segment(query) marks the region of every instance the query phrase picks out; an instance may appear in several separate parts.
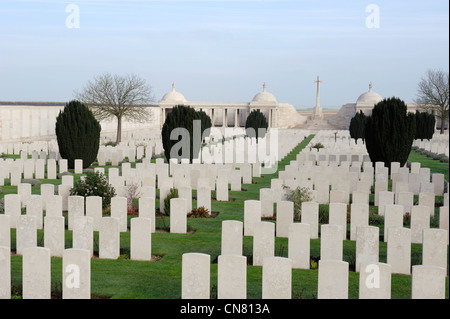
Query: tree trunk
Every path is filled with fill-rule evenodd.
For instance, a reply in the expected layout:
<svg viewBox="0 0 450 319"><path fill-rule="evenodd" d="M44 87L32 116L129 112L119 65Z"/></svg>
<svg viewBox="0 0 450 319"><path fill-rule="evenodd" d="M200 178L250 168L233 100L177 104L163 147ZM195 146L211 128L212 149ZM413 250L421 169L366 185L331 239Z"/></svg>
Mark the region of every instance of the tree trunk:
<svg viewBox="0 0 450 319"><path fill-rule="evenodd" d="M122 118L123 117L119 116L117 118L117 130L116 141L116 145L118 145L121 141L122 122Z"/></svg>
<svg viewBox="0 0 450 319"><path fill-rule="evenodd" d="M440 134L444 134L445 132L445 118L443 117L441 117L441 123Z"/></svg>

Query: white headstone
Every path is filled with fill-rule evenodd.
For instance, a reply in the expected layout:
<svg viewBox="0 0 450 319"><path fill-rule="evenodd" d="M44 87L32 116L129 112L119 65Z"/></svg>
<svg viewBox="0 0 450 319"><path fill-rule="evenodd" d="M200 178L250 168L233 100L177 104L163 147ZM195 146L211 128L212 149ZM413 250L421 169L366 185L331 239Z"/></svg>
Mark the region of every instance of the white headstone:
<svg viewBox="0 0 450 319"><path fill-rule="evenodd" d="M412 267L412 290L411 299L445 299L446 283L445 276L446 278L446 269L441 267L421 265L417 265Z"/></svg>
<svg viewBox="0 0 450 319"><path fill-rule="evenodd" d="M434 266L441 267L446 269L448 268L447 257L448 259L447 231L443 229L430 229L423 229L422 263L424 265Z"/></svg>
<svg viewBox="0 0 450 319"><path fill-rule="evenodd" d="M144 218L148 218L151 220L152 226L152 232L155 232L156 228L155 215L155 198L151 197L141 197L138 202L139 212L139 217Z"/></svg>
<svg viewBox="0 0 450 319"><path fill-rule="evenodd" d="M210 255L199 253L184 253L182 256L182 288L181 299L210 299Z"/></svg>
<svg viewBox="0 0 450 319"><path fill-rule="evenodd" d="M386 205L385 207L384 228L384 242L388 242L388 229L391 227L403 227L403 206L399 205Z"/></svg>
<svg viewBox="0 0 450 319"><path fill-rule="evenodd" d="M341 225L343 229L342 238L344 240L346 240L347 234L347 205L343 203L330 203L329 208L329 224Z"/></svg>
<svg viewBox="0 0 450 319"><path fill-rule="evenodd" d="M186 204L186 200L182 198L171 198L170 201L170 233L187 233L187 221Z"/></svg>
<svg viewBox="0 0 450 319"><path fill-rule="evenodd" d="M360 267L360 263L377 263L379 258L379 228L374 226L357 226L356 243L356 272L359 272Z"/></svg>
<svg viewBox="0 0 450 319"><path fill-rule="evenodd" d="M401 274L410 275L411 271L411 231L409 228L397 227L390 227L388 230L388 235L389 239L387 245L387 263L391 265L393 274Z"/></svg>
<svg viewBox="0 0 450 319"><path fill-rule="evenodd" d="M447 245L449 242L449 206L443 206L439 208L439 228L447 230Z"/></svg>
<svg viewBox="0 0 450 319"><path fill-rule="evenodd" d="M356 240L356 231L358 226L368 226L369 224L369 205L367 204L351 204L350 227L350 240Z"/></svg>
<svg viewBox="0 0 450 319"><path fill-rule="evenodd" d="M88 216L74 216L73 222L73 226L72 239L73 245L72 243L73 248L78 249L86 250L90 251L90 255L93 256L94 252L94 239L93 218Z"/></svg>
<svg viewBox="0 0 450 319"><path fill-rule="evenodd" d="M278 201L276 204L277 209L276 222L276 237L283 237L287 238L289 235L289 225L294 222L294 203L290 201Z"/></svg>
<svg viewBox="0 0 450 319"><path fill-rule="evenodd" d="M99 231L100 229L100 222L102 218L102 198L99 196L87 196L85 199L85 215L93 218L93 226L94 231Z"/></svg>
<svg viewBox="0 0 450 319"><path fill-rule="evenodd" d="M0 241L0 275L1 273L0 280L0 299L11 299L11 250L9 246L2 246ZM2 220L0 217L0 228ZM1 228L0 230L0 237L1 235Z"/></svg>
<svg viewBox="0 0 450 319"><path fill-rule="evenodd" d="M22 264L23 262L22 277L22 299L51 299L51 254L49 248L39 247L32 247L24 249Z"/></svg>
<svg viewBox="0 0 450 319"><path fill-rule="evenodd" d="M8 215L0 214L0 246L5 247L9 247L7 248L11 249L11 233L10 228L11 230L10 223L11 217Z"/></svg>
<svg viewBox="0 0 450 319"><path fill-rule="evenodd" d="M100 219L99 242L99 258L104 259L117 259L120 254L120 238L119 223L119 219L114 217L103 217Z"/></svg>
<svg viewBox="0 0 450 319"><path fill-rule="evenodd" d="M202 207L202 206L206 209L211 213L211 188L207 187L199 187L197 190L197 208Z"/></svg>
<svg viewBox="0 0 450 319"><path fill-rule="evenodd" d="M128 213L127 198L125 197L116 196L111 198L111 217L115 217L119 219L119 228L120 232L127 232L128 226L127 211Z"/></svg>
<svg viewBox="0 0 450 319"><path fill-rule="evenodd" d="M222 222L221 241L221 255L242 255L243 245L243 224L241 221L231 220L226 220Z"/></svg>
<svg viewBox="0 0 450 319"><path fill-rule="evenodd" d="M19 255L23 254L24 249L31 247L37 247L37 234L36 221L34 216L21 215L17 220L16 237L16 253Z"/></svg>
<svg viewBox="0 0 450 319"><path fill-rule="evenodd" d="M342 225L326 224L322 224L321 227L320 254L320 258L324 260L332 259L333 260L343 260L343 235L344 229Z"/></svg>
<svg viewBox="0 0 450 319"><path fill-rule="evenodd" d="M288 258L278 257L265 257L263 261L262 286L262 299L292 299L292 260Z"/></svg>
<svg viewBox="0 0 450 319"><path fill-rule="evenodd" d="M65 218L62 216L44 216L44 247L49 248L51 253L51 257L62 257L65 246Z"/></svg>
<svg viewBox="0 0 450 319"><path fill-rule="evenodd" d="M91 256L89 250L77 249L71 249L65 249L63 253L63 273L62 296L63 299L91 299Z"/></svg>
<svg viewBox="0 0 450 319"><path fill-rule="evenodd" d="M412 206L411 217L411 235L412 243L422 243L423 237L423 230L430 227L430 211L429 207L425 206Z"/></svg>
<svg viewBox="0 0 450 319"><path fill-rule="evenodd" d="M270 257L274 256L275 250L275 225L270 222L259 222L254 225L253 250L253 266L262 266L265 257Z"/></svg>
<svg viewBox="0 0 450 319"><path fill-rule="evenodd" d="M310 250L311 228L310 224L296 223L289 224L288 254L288 256L292 261L292 267L298 269L310 269Z"/></svg>
<svg viewBox="0 0 450 319"><path fill-rule="evenodd" d="M76 216L84 216L85 207L85 198L82 196L74 195L72 196L68 196L68 230L73 230L73 221Z"/></svg>
<svg viewBox="0 0 450 319"><path fill-rule="evenodd" d="M319 260L318 269L318 290L317 299L348 299L348 280L349 266L348 262L341 261L335 260Z"/></svg>
<svg viewBox="0 0 450 319"><path fill-rule="evenodd" d="M152 257L151 252L152 252L151 245L152 244L151 239L151 225L152 227L151 219L138 217L130 219L130 259L135 260L145 260L150 261Z"/></svg>
<svg viewBox="0 0 450 319"><path fill-rule="evenodd" d="M74 173L77 174L82 174L83 172L83 160L81 159L75 159L74 162Z"/></svg>
<svg viewBox="0 0 450 319"><path fill-rule="evenodd" d="M319 216L319 206L318 202L302 202L301 207L301 222L304 223L309 224L311 228L310 227L311 233L311 239L316 239L318 238Z"/></svg>
<svg viewBox="0 0 450 319"><path fill-rule="evenodd" d="M261 202L258 200L245 200L244 203L244 236L253 236L254 234L254 228L256 223L261 221Z"/></svg>
<svg viewBox="0 0 450 319"><path fill-rule="evenodd" d="M384 263L360 263L359 299L391 299L391 277L392 269L391 265Z"/></svg>
<svg viewBox="0 0 450 319"><path fill-rule="evenodd" d="M245 256L235 255L218 255L217 286L217 295L218 299L247 299L247 259Z"/></svg>
<svg viewBox="0 0 450 319"><path fill-rule="evenodd" d="M37 229L42 229L43 227L43 215L42 202L41 195L31 195L31 196L27 203L26 210L26 215L33 216L35 217L36 221L36 225Z"/></svg>

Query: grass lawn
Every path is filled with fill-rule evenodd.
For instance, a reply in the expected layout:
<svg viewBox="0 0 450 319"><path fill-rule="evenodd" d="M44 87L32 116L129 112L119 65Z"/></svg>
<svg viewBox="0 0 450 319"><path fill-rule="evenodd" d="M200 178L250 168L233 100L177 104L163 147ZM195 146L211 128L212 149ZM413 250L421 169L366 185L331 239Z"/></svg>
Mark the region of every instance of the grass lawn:
<svg viewBox="0 0 450 319"><path fill-rule="evenodd" d="M449 179L449 163L442 163L439 161L428 157L413 150L412 150L408 158L408 161L413 162L419 162L421 163L421 167L426 167L430 168L431 173L437 173L444 174L445 178L445 179L448 183Z"/></svg>
<svg viewBox="0 0 450 319"><path fill-rule="evenodd" d="M212 211L220 212L217 217L208 219L188 219L188 234L172 234L161 231L152 234L152 254L158 257L156 261L145 262L129 260L130 232L121 233L121 257L117 260L103 260L96 258L91 259L91 292L93 298L136 299L179 299L181 295L181 259L183 254L193 252L210 254L211 258L211 298L216 297L217 279L217 258L221 250L221 223L225 220L236 220L243 221L244 213L244 199L259 199L259 189L270 187L270 179L278 177L278 173L254 179L254 183L242 185L243 190L239 192L229 191L230 202L212 201ZM296 269L292 270L292 299L313 299L317 297L318 269L303 270ZM260 299L262 294L262 267L247 265L247 298L252 299ZM392 275L392 299L409 299L411 295L411 276L399 275ZM19 296L22 282L22 257L14 255L11 258L11 272L14 292ZM52 284L55 288L56 296L60 290L62 276L62 258L52 258ZM349 262L351 269L355 262L356 242L347 240L344 243L344 260ZM349 298L358 299L359 274L350 270L349 277ZM313 136L309 136L279 163L278 169L283 170L302 148L306 146ZM275 255L287 257L288 238L275 238ZM412 244L412 265L421 264L422 245ZM253 238L245 236L243 251L250 262L252 253ZM320 239L312 239L311 244L311 257L320 257ZM442 168L422 159L417 160L411 153L410 161L420 161L423 166L432 165L432 172ZM386 244L380 241L380 262L386 262ZM65 230L66 248L72 248L72 231ZM156 221L158 229L169 224L169 218L158 217ZM16 193L17 187L3 186L3 196L7 193ZM94 233L94 251L98 254L98 232ZM43 232L38 230L38 245L43 247ZM15 249L15 230L11 229L11 246ZM447 276L446 289L446 298L448 298L449 285ZM59 184L60 180L45 181L45 183ZM39 186L32 189L34 194L39 194ZM384 229L380 226L380 235ZM129 215L128 226L132 217ZM446 180L448 180L448 163ZM158 199L155 207L159 207Z"/></svg>

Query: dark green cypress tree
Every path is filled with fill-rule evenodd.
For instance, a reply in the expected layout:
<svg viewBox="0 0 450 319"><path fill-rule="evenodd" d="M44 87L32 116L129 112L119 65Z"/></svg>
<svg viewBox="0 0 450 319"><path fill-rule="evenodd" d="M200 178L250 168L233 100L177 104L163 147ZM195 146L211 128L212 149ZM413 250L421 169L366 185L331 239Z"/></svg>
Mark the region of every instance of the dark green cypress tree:
<svg viewBox="0 0 450 319"><path fill-rule="evenodd" d="M190 161L197 156L201 146L201 139L203 132L211 127L211 120L205 112L197 111L189 106L178 105L173 107L167 116L162 129L161 134L165 157L170 161L172 147L181 141L182 137L180 136L175 140L171 140L170 136L173 130L177 128L183 128L187 130L189 134L189 157ZM194 131L194 120L200 120L200 130L197 132ZM180 148L177 155L178 158L188 158L179 152L183 150ZM199 132L200 136L193 136Z"/></svg>
<svg viewBox="0 0 450 319"><path fill-rule="evenodd" d="M90 110L82 103L78 101L70 101L59 114L56 120L55 131L60 154L62 158L67 159L68 163L68 168L73 169L75 159L83 159L83 168L87 168L96 160L99 148L101 127L99 122L95 118Z"/></svg>
<svg viewBox="0 0 450 319"><path fill-rule="evenodd" d="M420 140L427 139L431 139L435 131L435 126L436 122L435 117L434 115L426 112L422 112L416 111L415 115L416 121L416 130L415 139L422 139Z"/></svg>
<svg viewBox="0 0 450 319"><path fill-rule="evenodd" d="M268 122L264 114L258 109L257 109L255 110L254 110L248 115L245 126L246 131L246 135L249 137L254 137L258 138L260 137L264 137L268 127ZM264 129L261 136L259 135L260 133L258 129L260 129L260 128Z"/></svg>
<svg viewBox="0 0 450 319"><path fill-rule="evenodd" d="M356 115L351 119L349 129L351 138L355 139L355 140L360 138L364 140L365 134L365 127L367 119L367 116L360 109L360 112L356 113Z"/></svg>
<svg viewBox="0 0 450 319"><path fill-rule="evenodd" d="M197 111L199 117L201 121L201 131L203 137L204 132L212 127L212 122L210 117L203 111ZM206 132L205 136L209 136L208 132L207 134Z"/></svg>
<svg viewBox="0 0 450 319"><path fill-rule="evenodd" d="M371 116L368 116L365 128L365 141L366 147L372 162L374 163L378 161L385 163L385 167L390 168L392 162L400 162L401 166L405 165L409 155L415 135L415 128L416 126L414 114L410 113L408 115L406 103L398 98L392 97L384 100L380 102L373 108Z"/></svg>

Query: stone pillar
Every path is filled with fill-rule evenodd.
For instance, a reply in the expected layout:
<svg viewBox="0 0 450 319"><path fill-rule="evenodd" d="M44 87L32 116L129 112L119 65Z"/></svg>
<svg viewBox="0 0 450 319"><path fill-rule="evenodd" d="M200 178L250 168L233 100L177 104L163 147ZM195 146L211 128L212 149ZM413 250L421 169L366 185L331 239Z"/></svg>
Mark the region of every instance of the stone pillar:
<svg viewBox="0 0 450 319"><path fill-rule="evenodd" d="M225 107L223 110L223 121L222 125L223 127L227 127L227 110Z"/></svg>
<svg viewBox="0 0 450 319"><path fill-rule="evenodd" d="M269 109L268 124L268 128L271 128L272 126L272 109Z"/></svg>

